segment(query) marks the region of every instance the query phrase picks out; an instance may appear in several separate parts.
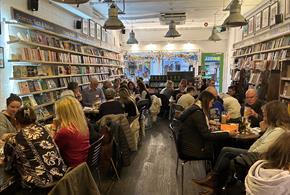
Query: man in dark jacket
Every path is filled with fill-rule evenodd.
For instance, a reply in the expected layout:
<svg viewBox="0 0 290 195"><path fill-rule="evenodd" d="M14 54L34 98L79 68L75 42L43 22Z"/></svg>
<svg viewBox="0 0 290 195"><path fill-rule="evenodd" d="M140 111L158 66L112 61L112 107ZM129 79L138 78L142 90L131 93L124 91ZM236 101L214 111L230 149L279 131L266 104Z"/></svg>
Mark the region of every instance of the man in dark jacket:
<svg viewBox="0 0 290 195"><path fill-rule="evenodd" d="M256 90L254 89L248 89L245 94L246 98L246 103L243 109L241 114L248 117L249 122L251 123L251 127L259 127L259 123L263 120L262 106L266 103L263 101L258 99ZM246 112L243 111L247 110L246 111Z"/></svg>

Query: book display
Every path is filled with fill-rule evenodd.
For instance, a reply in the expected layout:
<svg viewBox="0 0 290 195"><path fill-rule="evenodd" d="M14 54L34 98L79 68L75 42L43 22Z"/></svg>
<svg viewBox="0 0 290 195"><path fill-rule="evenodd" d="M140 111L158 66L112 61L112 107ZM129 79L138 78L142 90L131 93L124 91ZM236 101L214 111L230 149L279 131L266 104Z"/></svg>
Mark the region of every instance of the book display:
<svg viewBox="0 0 290 195"><path fill-rule="evenodd" d="M287 91L284 86L286 86L290 76L290 71L288 75L287 63L289 65L290 49L290 35L284 35L267 40L251 45L236 49L233 54L234 59L234 63L231 69L231 77L233 82L242 83L246 83L249 85L251 85L257 89L261 88L266 89L264 94L265 100L269 101L280 98L290 100L290 97L285 94L288 94L283 92ZM243 69L242 77L240 76ZM280 86L280 92L278 91Z"/></svg>
<svg viewBox="0 0 290 195"><path fill-rule="evenodd" d="M102 82L109 79L112 80L123 75L123 67L121 63L121 56L119 53L100 48L79 40L71 39L66 36L51 31L38 28L30 24L7 22L9 30L9 39L8 43L10 48L10 56L8 61L13 65L13 76L9 79L18 81L19 92L18 95L22 97L24 104L32 106L35 108L38 115L38 120L45 120L52 117L53 113L53 104L59 97L61 92L67 88L67 84L72 81L77 82L81 87L85 87L89 85L90 77L95 76ZM31 16L24 15L27 17L35 17Z"/></svg>

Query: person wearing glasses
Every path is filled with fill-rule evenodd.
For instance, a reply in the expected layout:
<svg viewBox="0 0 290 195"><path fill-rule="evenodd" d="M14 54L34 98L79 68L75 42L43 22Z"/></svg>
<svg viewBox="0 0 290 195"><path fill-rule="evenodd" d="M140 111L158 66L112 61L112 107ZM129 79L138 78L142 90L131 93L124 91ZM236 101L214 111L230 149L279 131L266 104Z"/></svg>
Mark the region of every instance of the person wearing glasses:
<svg viewBox="0 0 290 195"><path fill-rule="evenodd" d="M251 127L259 127L259 123L263 120L262 106L266 103L265 102L259 99L258 100L257 91L254 89L248 89L245 94L246 98L245 103L246 101L244 108L242 108L242 110L241 114L245 117L247 118L251 125Z"/></svg>

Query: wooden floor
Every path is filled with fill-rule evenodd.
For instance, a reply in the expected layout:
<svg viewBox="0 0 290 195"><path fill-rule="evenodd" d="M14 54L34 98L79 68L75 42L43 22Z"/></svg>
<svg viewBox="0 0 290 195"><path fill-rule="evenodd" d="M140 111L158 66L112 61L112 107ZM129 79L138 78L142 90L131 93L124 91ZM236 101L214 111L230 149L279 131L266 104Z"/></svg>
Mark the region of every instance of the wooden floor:
<svg viewBox="0 0 290 195"><path fill-rule="evenodd" d="M168 121L160 121L151 129L146 131L146 135L138 152L133 156L131 166L122 169L121 175L121 179L115 183L110 191L109 195L181 195L181 166L180 168L177 177L175 173L176 163L176 152L174 142L169 133ZM199 161L200 162L187 163L185 167L184 195L196 195L202 189L197 189L197 187L192 185L191 179L204 177L205 174L204 169L203 162Z"/></svg>

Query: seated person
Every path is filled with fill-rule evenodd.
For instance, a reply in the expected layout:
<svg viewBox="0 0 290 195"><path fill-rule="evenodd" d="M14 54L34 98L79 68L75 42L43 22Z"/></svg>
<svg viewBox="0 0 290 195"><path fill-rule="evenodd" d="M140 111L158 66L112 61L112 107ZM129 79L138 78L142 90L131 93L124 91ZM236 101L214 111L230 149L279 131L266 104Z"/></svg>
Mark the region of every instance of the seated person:
<svg viewBox="0 0 290 195"><path fill-rule="evenodd" d="M221 94L220 97L222 98L225 111L228 113L228 117L227 122L232 123L239 123L241 120L241 115L240 113L241 107L237 99L227 94Z"/></svg>
<svg viewBox="0 0 290 195"><path fill-rule="evenodd" d="M223 101L218 95L218 93L215 87L211 86L210 86L206 88L206 92L207 91L213 94L215 98L214 103L213 101L213 105L211 109L211 115L210 119L214 120L215 119L219 119L221 118L221 114L224 110Z"/></svg>
<svg viewBox="0 0 290 195"><path fill-rule="evenodd" d="M178 134L178 144L181 149L184 148L185 150L183 151L184 155L189 156L193 156L197 159L212 159L213 155L213 141L223 140L230 137L229 132L215 133L211 133L209 126L208 120L209 114L209 108L211 107L214 100L214 96L207 91L203 91L199 96L195 103L190 107L184 111L182 113L179 118L182 124Z"/></svg>
<svg viewBox="0 0 290 195"><path fill-rule="evenodd" d="M287 133L283 133L269 148L262 156L262 160L259 160L255 163L252 166L249 170L248 174L245 180L245 185L247 194L260 195L272 194L279 195L290 194L290 141L289 143L290 137L290 132L288 131Z"/></svg>
<svg viewBox="0 0 290 195"><path fill-rule="evenodd" d="M178 89L175 89L172 96L173 96L174 100L176 100L177 102L178 98L180 98L182 94L184 94L187 84L187 80L186 79L182 79L179 84L178 87Z"/></svg>
<svg viewBox="0 0 290 195"><path fill-rule="evenodd" d="M127 85L129 89L130 94L134 96L137 94L139 94L139 91L136 87L133 81L129 81Z"/></svg>
<svg viewBox="0 0 290 195"><path fill-rule="evenodd" d="M123 108L124 108L125 113L129 114L128 115L128 119L130 117L136 117L138 112L137 109L135 102L134 97L131 96L129 92L126 88L120 88L119 92L120 100L121 103Z"/></svg>
<svg viewBox="0 0 290 195"><path fill-rule="evenodd" d="M196 91L194 87L187 87L186 90L186 94L184 94L178 99L177 104L181 105L184 109L188 108L189 107L195 102L195 98L194 97L196 93Z"/></svg>
<svg viewBox="0 0 290 195"><path fill-rule="evenodd" d="M113 87L116 93L118 93L120 88L121 80L120 78L117 78L114 80Z"/></svg>
<svg viewBox="0 0 290 195"><path fill-rule="evenodd" d="M67 168L61 156L57 147L52 138L46 129L36 123L36 115L32 108L26 106L19 109L15 116L18 123L20 127L20 131L13 136L9 138L5 146L5 155L8 160L7 164L11 163L12 167L10 168L16 169L21 177L21 182L23 187L32 188L36 187L43 188L52 187L57 181L63 177L65 173Z"/></svg>
<svg viewBox="0 0 290 195"><path fill-rule="evenodd" d="M104 115L113 114L119 114L124 113L124 110L121 103L118 101L117 101L114 99L116 94L114 89L113 88L109 88L105 90L105 97L107 101L101 104L99 108L99 112L100 118L104 116Z"/></svg>
<svg viewBox="0 0 290 195"><path fill-rule="evenodd" d="M111 81L109 80L105 80L103 83L103 87L102 88L103 94L105 94L105 90L111 88L113 88L113 85Z"/></svg>
<svg viewBox="0 0 290 195"><path fill-rule="evenodd" d="M263 120L263 116L262 109L261 109L264 104L264 102L258 99L256 90L254 89L248 89L245 94L246 96L246 102L245 106L242 110L242 114L245 114L247 115L248 119L251 124L251 127L259 127L259 123ZM245 107L247 113L244 113ZM246 117L245 115L243 116Z"/></svg>
<svg viewBox="0 0 290 195"><path fill-rule="evenodd" d="M20 97L14 94L10 94L10 95L6 100L6 104L7 108L1 112L0 113L0 139L4 141L6 140L7 136L8 136L12 133L16 133L17 126L15 116L16 112L18 111L22 104L22 101Z"/></svg>
<svg viewBox="0 0 290 195"><path fill-rule="evenodd" d="M166 87L161 90L160 93L161 94L165 95L168 100L169 100L172 95L173 95L174 89L174 84L171 80L167 80L166 85Z"/></svg>
<svg viewBox="0 0 290 195"><path fill-rule="evenodd" d="M89 142L89 131L85 116L81 106L79 102L76 98L70 96L66 96L61 98L55 102L55 108L56 118L58 122L59 126L58 125L57 131L55 135L55 141L66 164L71 167L74 167L86 161L90 145Z"/></svg>
<svg viewBox="0 0 290 195"><path fill-rule="evenodd" d="M140 94L142 100L146 99L149 100L149 107L150 107L152 102L151 97L148 90L146 86L143 82L144 81L140 81L139 79L138 84L138 86Z"/></svg>
<svg viewBox="0 0 290 195"><path fill-rule="evenodd" d="M81 103L82 99L82 95L80 91L80 88L77 82L69 82L68 85L67 89L70 90L72 90L74 93L75 98L79 100Z"/></svg>
<svg viewBox="0 0 290 195"><path fill-rule="evenodd" d="M218 186L218 181L220 182L224 181L220 178L225 175L230 166L230 161L237 156L249 152L255 152L261 154L267 151L269 147L276 141L279 136L289 130L290 124L290 118L288 114L287 106L279 101L271 101L266 104L263 109L264 115L264 121L267 125L267 129L265 133L257 140L253 143L249 150L237 148L225 147L222 150L219 155L212 172L210 172L206 178L202 180L193 180L196 184L209 187L212 190L217 190L217 188L223 186Z"/></svg>
<svg viewBox="0 0 290 195"><path fill-rule="evenodd" d="M228 87L228 91L227 94L235 98L239 101L240 105L243 105L244 101L244 93L240 94L238 93L238 89L237 87L239 86L233 85L232 85Z"/></svg>
<svg viewBox="0 0 290 195"><path fill-rule="evenodd" d="M92 107L98 99L99 98L102 102L106 100L105 99L104 95L102 91L102 89L98 88L98 81L96 77L91 77L90 82L90 86L82 90L82 102L83 106L85 106Z"/></svg>

